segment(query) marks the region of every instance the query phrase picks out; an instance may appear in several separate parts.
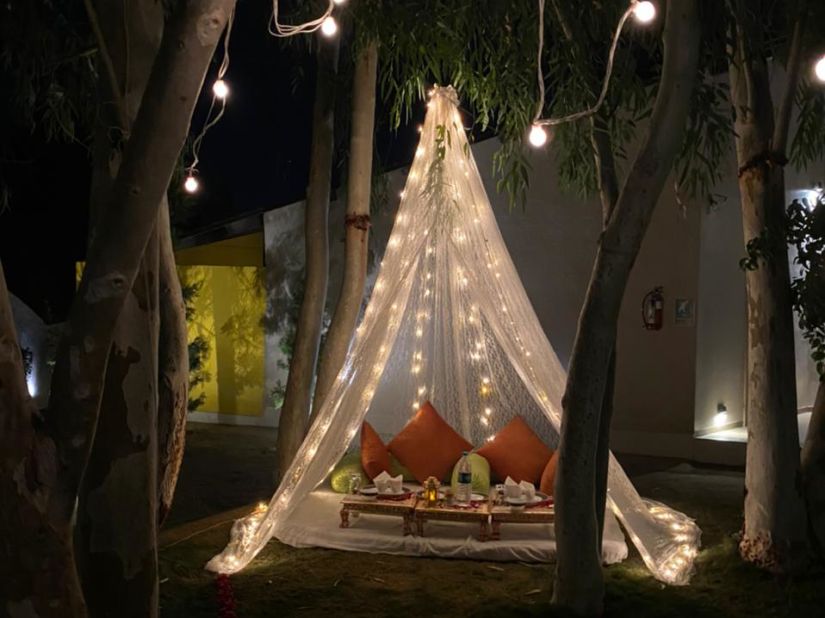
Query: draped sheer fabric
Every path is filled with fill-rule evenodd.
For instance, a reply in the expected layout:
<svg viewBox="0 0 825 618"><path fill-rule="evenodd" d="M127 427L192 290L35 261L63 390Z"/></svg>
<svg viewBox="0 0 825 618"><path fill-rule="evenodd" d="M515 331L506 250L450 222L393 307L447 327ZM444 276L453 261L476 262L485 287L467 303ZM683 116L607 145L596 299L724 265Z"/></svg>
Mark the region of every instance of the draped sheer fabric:
<svg viewBox="0 0 825 618"><path fill-rule="evenodd" d="M566 374L539 323L500 233L461 122L454 89L434 88L415 155L376 282L345 362L290 468L267 508L235 522L227 548L208 563L207 569L228 574L243 569L286 524L302 500L323 482L356 437L365 417L386 439L399 431L424 401L430 400L447 422L478 447L518 414L552 447L557 447ZM701 532L690 518L661 504L642 500L612 454L609 467L608 503L654 576L671 584L685 584L690 579Z"/></svg>

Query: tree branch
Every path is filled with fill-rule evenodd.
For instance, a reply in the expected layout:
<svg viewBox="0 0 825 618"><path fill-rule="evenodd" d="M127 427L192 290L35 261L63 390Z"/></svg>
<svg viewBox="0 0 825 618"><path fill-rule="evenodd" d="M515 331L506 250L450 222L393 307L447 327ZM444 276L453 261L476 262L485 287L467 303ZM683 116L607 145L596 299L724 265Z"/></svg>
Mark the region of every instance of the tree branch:
<svg viewBox="0 0 825 618"><path fill-rule="evenodd" d="M786 152L790 121L800 74L802 51L802 42L807 14L805 2L803 3L795 22L786 67L787 79L784 92L781 96L779 108L777 114L772 143L772 150L776 154L786 157Z"/></svg>
<svg viewBox="0 0 825 618"><path fill-rule="evenodd" d="M118 80L116 71L103 33L100 24L97 13L92 3L92 0L84 0L84 5L93 32L98 44L99 55L103 64L113 99L113 103L115 107L121 131L125 133L128 131L129 123L127 112L122 90Z"/></svg>

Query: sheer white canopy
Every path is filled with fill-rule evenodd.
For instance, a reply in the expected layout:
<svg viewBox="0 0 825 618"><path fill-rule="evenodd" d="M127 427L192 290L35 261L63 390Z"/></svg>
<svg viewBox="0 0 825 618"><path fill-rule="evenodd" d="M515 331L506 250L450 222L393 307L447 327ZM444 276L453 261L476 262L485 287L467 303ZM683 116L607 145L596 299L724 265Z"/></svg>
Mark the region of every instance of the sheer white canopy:
<svg viewBox="0 0 825 618"><path fill-rule="evenodd" d="M430 400L447 422L478 447L518 414L552 447L557 446L566 374L539 323L501 236L457 111L457 95L451 87L433 89L418 149L410 171L376 283L344 365L296 457L267 508L235 523L228 546L206 566L215 572L234 573L245 567L273 536L278 537L301 502L327 477L357 435L365 417L384 437L397 433L425 400ZM655 577L672 584L688 583L701 532L691 519L661 504L643 500L611 454L608 503Z"/></svg>

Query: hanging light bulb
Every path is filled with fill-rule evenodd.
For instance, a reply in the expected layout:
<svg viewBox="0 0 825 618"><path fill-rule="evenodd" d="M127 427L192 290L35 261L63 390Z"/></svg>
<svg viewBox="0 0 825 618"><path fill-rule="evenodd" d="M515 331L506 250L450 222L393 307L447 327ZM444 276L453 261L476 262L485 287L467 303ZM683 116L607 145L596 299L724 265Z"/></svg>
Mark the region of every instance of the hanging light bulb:
<svg viewBox="0 0 825 618"><path fill-rule="evenodd" d="M333 0L333 3L336 5L342 5L347 1L345 0Z"/></svg>
<svg viewBox="0 0 825 618"><path fill-rule="evenodd" d="M224 100L228 96L229 92L229 88L227 83L223 79L219 79L214 82L212 89L215 96L219 99Z"/></svg>
<svg viewBox="0 0 825 618"><path fill-rule="evenodd" d="M817 61L814 66L814 72L816 77L820 82L825 83L825 55L822 55Z"/></svg>
<svg viewBox="0 0 825 618"><path fill-rule="evenodd" d="M529 141L531 145L538 148L546 144L547 140L547 134L544 128L540 125L534 124L531 129L529 135Z"/></svg>
<svg viewBox="0 0 825 618"><path fill-rule="evenodd" d="M649 23L656 17L656 7L652 2L645 0L635 2L633 10L636 20L644 24Z"/></svg>
<svg viewBox="0 0 825 618"><path fill-rule="evenodd" d="M199 181L190 173L187 177L184 183L184 188L188 193L192 194L198 191L199 187Z"/></svg>
<svg viewBox="0 0 825 618"><path fill-rule="evenodd" d="M324 36L330 37L336 34L338 27L336 20L332 16L328 16L322 23L321 27L321 31Z"/></svg>

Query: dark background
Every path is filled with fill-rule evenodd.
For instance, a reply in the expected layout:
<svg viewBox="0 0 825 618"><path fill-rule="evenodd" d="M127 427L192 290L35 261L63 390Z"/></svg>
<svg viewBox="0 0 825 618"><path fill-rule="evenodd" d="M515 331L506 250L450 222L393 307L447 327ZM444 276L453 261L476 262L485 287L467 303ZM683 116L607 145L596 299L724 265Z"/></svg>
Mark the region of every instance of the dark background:
<svg viewBox="0 0 825 618"><path fill-rule="evenodd" d="M298 201L304 198L308 174L315 73L315 59L309 44L329 44L316 35L314 42L309 35L287 41L272 37L266 30L272 7L270 0L242 0L238 6L229 48L231 62L225 78L231 88L225 115L208 133L201 146L199 170L200 190L194 197L184 196L177 177L169 193L176 207L174 233L178 240L209 230L219 231L223 223ZM75 263L84 259L87 229L91 155L84 144L47 142L39 131L17 135L15 156L1 160L11 195L9 206L0 215L0 254L9 289L49 323L65 320L75 287ZM379 95L376 113L376 172L404 166L411 160L417 137L415 126L423 119L425 106L421 103L410 124L395 131L388 126L389 111ZM344 180L348 136L351 63L350 34L345 27L338 34L342 37L338 112L336 116L336 154L333 172L333 198ZM202 129L211 97L211 88L223 50L219 51L207 75L190 131L190 140ZM188 144L183 153L182 165L189 165L191 156Z"/></svg>

